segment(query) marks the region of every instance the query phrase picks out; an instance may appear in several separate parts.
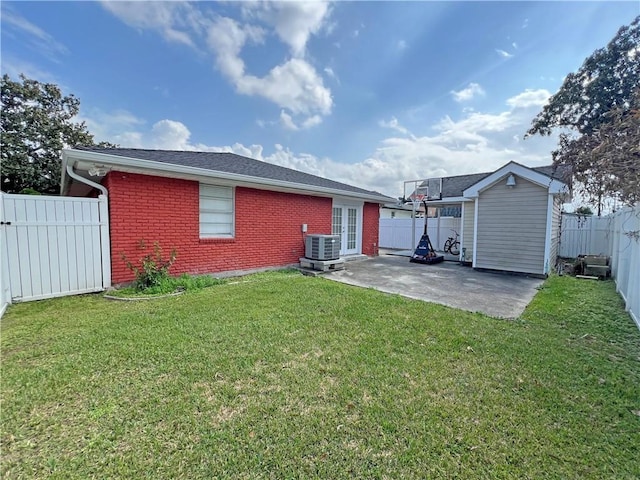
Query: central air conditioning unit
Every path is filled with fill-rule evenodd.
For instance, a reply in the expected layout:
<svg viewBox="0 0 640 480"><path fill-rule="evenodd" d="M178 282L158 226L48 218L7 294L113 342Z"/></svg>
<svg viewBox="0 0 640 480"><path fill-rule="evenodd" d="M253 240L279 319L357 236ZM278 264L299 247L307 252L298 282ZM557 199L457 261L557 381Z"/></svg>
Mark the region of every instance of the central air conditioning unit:
<svg viewBox="0 0 640 480"><path fill-rule="evenodd" d="M340 254L340 235L328 235L314 234L312 235L307 235L305 242L305 257L314 260L334 260L339 258Z"/></svg>

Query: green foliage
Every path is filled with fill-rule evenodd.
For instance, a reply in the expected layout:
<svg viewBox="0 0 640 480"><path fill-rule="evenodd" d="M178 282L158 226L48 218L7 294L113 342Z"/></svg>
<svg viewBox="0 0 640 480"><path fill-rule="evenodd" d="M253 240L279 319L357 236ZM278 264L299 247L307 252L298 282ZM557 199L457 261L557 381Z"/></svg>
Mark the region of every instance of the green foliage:
<svg viewBox="0 0 640 480"><path fill-rule="evenodd" d="M587 58L577 72L568 74L558 92L552 96L548 103L533 121L529 134L550 135L554 127L567 127L575 130L581 134L590 134L602 124L608 122L606 114L617 108L627 108L639 86L640 78L640 15L628 26L622 26L606 47L597 50Z"/></svg>
<svg viewBox="0 0 640 480"><path fill-rule="evenodd" d="M134 284L136 291L147 291L148 289L156 287L160 289L169 280L169 271L177 257L177 253L174 247L171 251L168 258L163 258L163 252L159 242L155 241L153 245L153 250L141 257L136 265L128 259L123 252L121 255L128 269L134 273L136 279ZM138 245L140 250L146 251L148 247L145 241L141 240Z"/></svg>
<svg viewBox="0 0 640 480"><path fill-rule="evenodd" d="M627 204L633 204L640 200L640 99L640 15L628 26L622 27L606 47L597 50L588 57L577 72L568 74L559 90L535 118L527 135L550 135L555 128L565 129L560 136L559 147L553 154L555 164L565 164L571 166L580 191L600 209L604 198L610 197Z"/></svg>
<svg viewBox="0 0 640 480"><path fill-rule="evenodd" d="M183 274L178 277L172 277L168 276L160 280L157 285L151 286L140 290L136 285L119 289L108 293L112 296L125 297L154 296L159 296L181 291L196 291L205 288L225 283L225 281L208 275L198 276L191 276L187 274Z"/></svg>
<svg viewBox="0 0 640 480"><path fill-rule="evenodd" d="M593 213L592 209L588 206L582 206L578 208L575 211L576 214L588 216L589 215L593 215Z"/></svg>
<svg viewBox="0 0 640 480"><path fill-rule="evenodd" d="M94 145L93 136L88 132L84 122L73 121L79 111L80 101L73 95L63 96L59 87L54 84L38 82L21 75L19 81L13 81L6 73L1 79L1 129L0 133L2 173L0 188L7 193L16 193L27 188L46 194L59 194L61 173L61 149L67 146ZM103 142L103 146L112 146Z"/></svg>
<svg viewBox="0 0 640 480"><path fill-rule="evenodd" d="M41 193L32 188L24 188L18 193L22 194L29 195L41 195Z"/></svg>

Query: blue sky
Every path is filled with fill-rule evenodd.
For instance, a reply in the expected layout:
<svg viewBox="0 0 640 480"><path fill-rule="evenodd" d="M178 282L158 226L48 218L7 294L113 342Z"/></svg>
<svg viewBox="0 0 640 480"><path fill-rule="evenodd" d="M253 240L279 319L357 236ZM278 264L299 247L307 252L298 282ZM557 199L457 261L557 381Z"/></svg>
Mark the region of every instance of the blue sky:
<svg viewBox="0 0 640 480"><path fill-rule="evenodd" d="M21 73L44 82L53 82L82 100L80 117L96 137L127 147L229 151L400 197L403 180L490 171L513 159L531 167L550 163L556 138L522 138L533 118L568 73L576 70L595 49L604 47L622 25L629 24L640 12L640 2L283 2L1 2L1 71L15 78Z"/></svg>

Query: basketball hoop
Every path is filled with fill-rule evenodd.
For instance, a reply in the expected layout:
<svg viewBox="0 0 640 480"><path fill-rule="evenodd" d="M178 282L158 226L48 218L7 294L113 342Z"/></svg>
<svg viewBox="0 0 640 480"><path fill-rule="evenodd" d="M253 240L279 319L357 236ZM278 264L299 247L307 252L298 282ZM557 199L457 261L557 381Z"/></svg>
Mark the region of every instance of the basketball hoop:
<svg viewBox="0 0 640 480"><path fill-rule="evenodd" d="M440 200L442 197L442 178L430 178L426 180L427 188L428 200Z"/></svg>
<svg viewBox="0 0 640 480"><path fill-rule="evenodd" d="M427 188L422 185L418 185L417 182L414 186L413 192L411 194L409 198L415 203L421 203L424 201L423 200L427 199L428 193Z"/></svg>
<svg viewBox="0 0 640 480"><path fill-rule="evenodd" d="M431 201L437 201L442 199L442 178L438 177L429 178L417 180L408 180L404 182L403 194L402 198L406 204L409 200L413 205L412 222L412 238L415 239L416 235L416 218L417 214L422 208L422 204L424 204L424 233L412 258L411 261L417 261L421 263L436 263L443 260L444 257L436 255L429 239L427 227L428 215L429 210L427 203ZM411 193L407 196L408 190Z"/></svg>

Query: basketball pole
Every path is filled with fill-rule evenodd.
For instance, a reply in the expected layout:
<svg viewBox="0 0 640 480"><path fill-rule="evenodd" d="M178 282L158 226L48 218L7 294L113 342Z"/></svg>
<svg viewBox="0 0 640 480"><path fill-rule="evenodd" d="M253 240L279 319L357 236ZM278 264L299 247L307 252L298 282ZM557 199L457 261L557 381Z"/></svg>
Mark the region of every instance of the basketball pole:
<svg viewBox="0 0 640 480"><path fill-rule="evenodd" d="M421 204L419 199L418 201L418 195L417 190L418 186L418 182L422 182L422 180L413 180L409 181L405 181L404 184L403 198L406 198L407 183L413 183L413 187L411 195L412 197L412 237L411 239L412 243L410 248L414 248L416 240L415 232L416 228L415 222L416 216L417 205Z"/></svg>

